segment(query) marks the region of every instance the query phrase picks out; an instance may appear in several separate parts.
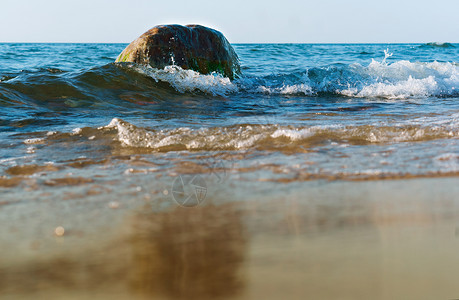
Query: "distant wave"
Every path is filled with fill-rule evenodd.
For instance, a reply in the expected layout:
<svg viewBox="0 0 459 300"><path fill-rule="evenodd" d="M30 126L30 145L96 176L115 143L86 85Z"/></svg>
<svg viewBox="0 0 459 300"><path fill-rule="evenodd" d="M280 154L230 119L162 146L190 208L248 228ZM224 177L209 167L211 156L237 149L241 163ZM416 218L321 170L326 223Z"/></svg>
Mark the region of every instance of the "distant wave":
<svg viewBox="0 0 459 300"><path fill-rule="evenodd" d="M455 48L455 46L453 44L445 42L446 43L430 42L425 44L424 44L419 47L424 48Z"/></svg>

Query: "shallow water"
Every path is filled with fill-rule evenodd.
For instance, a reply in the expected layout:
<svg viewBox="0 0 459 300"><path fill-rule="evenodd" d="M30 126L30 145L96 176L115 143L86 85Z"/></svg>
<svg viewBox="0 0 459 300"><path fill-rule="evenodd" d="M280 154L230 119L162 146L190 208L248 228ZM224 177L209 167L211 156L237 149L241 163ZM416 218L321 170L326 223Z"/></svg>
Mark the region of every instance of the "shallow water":
<svg viewBox="0 0 459 300"><path fill-rule="evenodd" d="M300 298L309 293L325 299L339 295L345 298L410 299L459 297L454 285L457 256L457 177L459 173L459 44L355 44L332 45L308 44L235 44L244 75L233 82L216 74L205 75L171 66L162 70L112 62L126 45L118 44L0 44L0 218L6 226L1 229L0 291L20 298L36 292L40 295L70 298L86 291L104 298L123 297L136 291L139 298L212 298L217 296L244 299L265 297L278 298L286 290L295 291L291 298ZM326 277L337 288L326 291L321 283ZM66 228L64 237L52 236L58 225ZM432 283L418 288L409 288L419 280ZM432 289L432 284L442 282L443 289ZM112 278L102 285L93 285L104 278ZM447 246L441 250L434 249L439 242ZM430 267L436 276L424 275ZM187 263L195 254L199 260ZM196 280L189 274L202 274ZM418 256L410 256L416 247ZM261 281L269 282L267 290Z"/></svg>
<svg viewBox="0 0 459 300"><path fill-rule="evenodd" d="M130 65L116 65L111 62L125 45L79 44L3 44L0 51L2 80L0 84L2 143L0 171L7 175L12 167L34 165L42 166L51 164L58 169L68 169L68 161L83 158L94 163L101 159L112 158L114 153L133 154L154 154L143 158L165 159L164 165L172 167L171 159L183 159L183 155L213 157L226 163L226 156L244 155L237 163L245 168L257 168L261 157L270 162L277 161L278 167L288 169L295 165L301 173L346 177L382 175L386 176L445 174L458 171L458 85L457 44L431 44L418 45L235 45L243 67L244 76L233 82L215 75L204 75L174 67L158 70Z"/></svg>
<svg viewBox="0 0 459 300"><path fill-rule="evenodd" d="M317 181L302 183L262 183L214 184L218 189L209 189L205 205L189 208L173 205L169 196L149 188L155 185L143 173L131 176L137 184L146 188L140 192L133 188L129 191L109 184L110 190L95 190L84 197L80 189L60 196L51 190L49 194L2 207L0 218L2 225L1 244L11 246L3 248L0 258L0 290L4 299L78 299L85 298L108 299L279 299L304 299L306 295L318 299L455 299L459 293L458 283L459 219L458 187L456 178L444 178L354 182L340 181ZM53 232L58 224L65 227L65 234L59 238Z"/></svg>

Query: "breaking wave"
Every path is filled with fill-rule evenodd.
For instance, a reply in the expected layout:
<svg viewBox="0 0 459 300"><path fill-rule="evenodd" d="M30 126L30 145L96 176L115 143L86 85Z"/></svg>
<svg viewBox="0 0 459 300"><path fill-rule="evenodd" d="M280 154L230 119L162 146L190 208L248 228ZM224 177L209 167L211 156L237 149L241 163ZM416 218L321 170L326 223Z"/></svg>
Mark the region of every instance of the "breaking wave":
<svg viewBox="0 0 459 300"><path fill-rule="evenodd" d="M232 81L217 74L203 75L191 70L184 70L176 66L169 66L161 70L132 64L111 64L86 70L70 72L52 68L3 75L0 80L0 105L6 106L26 103L30 104L54 102L59 105L72 107L103 102L128 101L142 104L157 100L196 94L217 97L233 95L240 96L253 94L318 96L326 94L360 98L408 99L415 97L457 97L459 93L459 65L455 62L414 62L402 60L389 63L387 59L391 56L386 50L385 57L382 61L373 60L367 66L356 63L347 65L334 65L312 68L302 71L284 74L276 74L260 77L248 76Z"/></svg>
<svg viewBox="0 0 459 300"><path fill-rule="evenodd" d="M133 68L138 72L151 77L157 82L161 81L169 83L175 90L182 93L199 91L216 96L220 96L237 91L238 89L236 85L227 78L223 77L219 74L215 73L208 75L203 75L192 70L185 70L177 66L166 66L163 70L149 67L130 65L131 68Z"/></svg>
<svg viewBox="0 0 459 300"><path fill-rule="evenodd" d="M393 55L385 51L385 57L381 62L374 60L367 66L356 64L310 69L303 73L295 76L286 76L282 82L276 85L270 85L269 82L255 86L253 90L263 93L274 94L301 94L311 96L323 94L331 94L362 98L360 97L395 99L406 99L416 97L457 97L459 93L459 67L458 63L440 62L412 62L405 60L388 63L386 59Z"/></svg>
<svg viewBox="0 0 459 300"><path fill-rule="evenodd" d="M251 149L267 150L272 149L280 150L295 147L306 148L327 143L356 144L380 144L423 141L439 139L454 139L459 138L459 129L456 122L450 123L424 125L402 124L379 126L364 125L360 126L343 126L339 125L317 126L282 126L278 124L243 124L225 127L201 128L193 128L183 127L171 129L156 130L139 127L115 117L108 125L99 129L103 131L115 130L115 139L125 147L148 148L158 152L179 151L209 151Z"/></svg>

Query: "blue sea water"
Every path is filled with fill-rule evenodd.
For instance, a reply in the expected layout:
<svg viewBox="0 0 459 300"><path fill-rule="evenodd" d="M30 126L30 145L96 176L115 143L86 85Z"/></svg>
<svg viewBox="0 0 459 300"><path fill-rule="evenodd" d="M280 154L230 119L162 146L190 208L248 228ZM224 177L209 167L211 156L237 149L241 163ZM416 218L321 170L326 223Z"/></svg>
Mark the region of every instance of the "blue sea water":
<svg viewBox="0 0 459 300"><path fill-rule="evenodd" d="M256 299L311 298L318 299L457 299L458 242L459 108L459 44L422 44L234 44L244 74L233 82L217 74L203 75L171 65L162 70L113 62L126 44L0 44L0 296L16 299Z"/></svg>
<svg viewBox="0 0 459 300"><path fill-rule="evenodd" d="M414 176L457 176L459 169L459 44L233 44L240 60L243 76L233 81L216 74L204 75L171 65L162 70L113 62L126 44L0 44L0 176L4 182L3 194L27 187L30 178L47 190L46 182L64 174L80 174L82 178L92 178L109 164L114 170L105 171L104 176L115 178L132 169L125 157L138 157L155 165L155 172L165 177L185 173L214 173L219 179L234 174L248 180L299 181L315 179L333 180L399 178ZM183 167L187 162L195 167Z"/></svg>

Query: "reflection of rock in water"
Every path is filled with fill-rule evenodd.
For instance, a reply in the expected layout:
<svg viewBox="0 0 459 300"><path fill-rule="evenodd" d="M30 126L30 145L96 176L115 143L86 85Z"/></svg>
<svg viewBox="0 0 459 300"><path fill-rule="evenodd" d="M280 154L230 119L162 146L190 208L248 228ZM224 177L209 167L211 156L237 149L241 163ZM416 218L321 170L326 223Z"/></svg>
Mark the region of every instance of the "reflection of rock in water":
<svg viewBox="0 0 459 300"><path fill-rule="evenodd" d="M159 293L174 298L199 299L234 295L241 289L242 283L238 271L244 257L245 241L240 213L233 210L228 206L205 206L191 209L178 208L170 212L162 213L153 213L142 215L134 221L135 225L131 243L133 247L133 258L131 286L138 293L154 295Z"/></svg>
<svg viewBox="0 0 459 300"><path fill-rule="evenodd" d="M115 293L117 299L175 299L179 298L194 299L204 299L235 295L242 287L240 268L243 262L246 242L240 213L228 204L219 206L204 206L190 209L178 208L171 211L141 213L128 220L127 226L123 226L116 237L106 240L102 232L98 239L93 238L81 240L70 233L57 247L53 238L47 242L50 247L45 248L43 244L30 256L8 262L8 257L0 256L0 297L12 295L29 299L32 294L36 297L62 299L82 295L86 298L90 295L97 294L99 299L113 299ZM127 229L127 239L125 233Z"/></svg>

